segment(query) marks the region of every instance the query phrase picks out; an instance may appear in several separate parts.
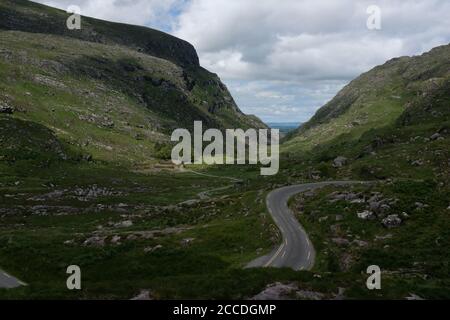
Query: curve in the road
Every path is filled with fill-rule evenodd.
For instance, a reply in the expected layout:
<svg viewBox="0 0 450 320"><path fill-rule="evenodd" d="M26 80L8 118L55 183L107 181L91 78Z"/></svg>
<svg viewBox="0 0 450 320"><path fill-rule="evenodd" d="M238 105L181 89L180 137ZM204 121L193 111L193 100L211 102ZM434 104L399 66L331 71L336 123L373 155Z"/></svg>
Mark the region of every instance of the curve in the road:
<svg viewBox="0 0 450 320"><path fill-rule="evenodd" d="M334 181L332 182L326 182L312 183L289 186L274 190L268 194L266 201L267 208L282 235L282 243L269 254L258 258L249 263L246 267L275 267L280 268L284 267L296 270L309 270L313 267L316 253L313 245L306 232L288 207L288 200L296 194L320 188L325 186L334 185L340 186L364 182L344 181Z"/></svg>

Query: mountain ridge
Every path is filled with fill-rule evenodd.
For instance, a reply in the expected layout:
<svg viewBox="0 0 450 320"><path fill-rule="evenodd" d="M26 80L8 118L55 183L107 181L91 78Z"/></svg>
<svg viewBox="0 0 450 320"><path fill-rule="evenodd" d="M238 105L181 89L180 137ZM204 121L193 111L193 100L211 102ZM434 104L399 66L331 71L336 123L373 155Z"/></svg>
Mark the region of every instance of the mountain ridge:
<svg viewBox="0 0 450 320"><path fill-rule="evenodd" d="M435 48L421 55L409 57L394 58L362 74L347 85L330 101L317 111L314 116L286 138L286 144L294 149L296 143L299 147L309 149L325 141L329 141L343 134L354 134L354 138L358 138L366 130L377 128L393 123L409 112L411 106L420 102L428 94L432 94L433 84L430 88L428 81L434 82L434 86L445 86L450 76L450 45L444 45Z"/></svg>
<svg viewBox="0 0 450 320"><path fill-rule="evenodd" d="M161 145L165 151L165 158L169 157L170 133L177 128L192 129L195 120L202 121L205 128L266 128L265 124L256 117L242 113L227 88L217 75L201 67L195 49L185 41L152 29L83 18L81 32L64 29L68 14L63 11L27 1L0 0L0 103L14 111L12 115L0 115L35 122L53 130L58 137L101 160L145 161L161 155ZM146 45L147 50L139 50L140 44ZM101 35L91 39L92 34Z"/></svg>

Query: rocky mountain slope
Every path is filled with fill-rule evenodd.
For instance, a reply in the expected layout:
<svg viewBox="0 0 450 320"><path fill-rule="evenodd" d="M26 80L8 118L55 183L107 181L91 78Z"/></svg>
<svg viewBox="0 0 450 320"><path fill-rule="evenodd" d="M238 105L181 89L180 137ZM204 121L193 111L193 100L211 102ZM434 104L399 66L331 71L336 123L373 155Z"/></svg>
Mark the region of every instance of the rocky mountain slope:
<svg viewBox="0 0 450 320"><path fill-rule="evenodd" d="M293 151L297 149L308 150L320 144L341 138L345 140L360 138L362 134L370 130L395 125L406 126L426 122L443 122L449 120L450 110L447 105L450 98L449 84L450 78L450 45L436 48L420 56L412 57L404 57L393 59L384 64L373 69L354 80L338 93L336 97L319 110L311 120L303 125L295 132L291 134L286 144L286 148Z"/></svg>
<svg viewBox="0 0 450 320"><path fill-rule="evenodd" d="M0 116L9 119L15 118L40 124L52 130L56 137L88 156L103 160L142 161L157 157L162 145L166 144L172 130L176 128L191 128L195 120L203 120L204 126L222 129L231 128L266 127L257 117L244 115L239 109L225 86L216 75L200 67L196 51L189 43L158 31L147 28L107 22L83 17L81 30L70 31L65 27L68 14L63 11L26 1L0 0Z"/></svg>

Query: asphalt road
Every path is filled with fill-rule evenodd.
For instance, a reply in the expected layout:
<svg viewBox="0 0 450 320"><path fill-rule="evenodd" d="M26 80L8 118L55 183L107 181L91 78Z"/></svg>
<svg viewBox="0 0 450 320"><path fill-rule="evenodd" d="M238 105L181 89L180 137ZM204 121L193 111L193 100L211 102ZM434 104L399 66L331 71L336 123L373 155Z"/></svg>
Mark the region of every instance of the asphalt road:
<svg viewBox="0 0 450 320"><path fill-rule="evenodd" d="M17 279L11 276L5 272L1 270L0 271L0 289L3 288L9 289L18 287L26 284Z"/></svg>
<svg viewBox="0 0 450 320"><path fill-rule="evenodd" d="M312 243L305 231L288 207L288 200L296 194L331 185L337 185L339 186L360 183L351 181L336 181L332 182L327 182L313 183L289 186L274 190L267 196L266 203L268 209L271 215L282 234L282 243L269 254L258 258L249 263L246 267L273 267L280 268L284 267L296 270L309 270L313 267L316 253Z"/></svg>

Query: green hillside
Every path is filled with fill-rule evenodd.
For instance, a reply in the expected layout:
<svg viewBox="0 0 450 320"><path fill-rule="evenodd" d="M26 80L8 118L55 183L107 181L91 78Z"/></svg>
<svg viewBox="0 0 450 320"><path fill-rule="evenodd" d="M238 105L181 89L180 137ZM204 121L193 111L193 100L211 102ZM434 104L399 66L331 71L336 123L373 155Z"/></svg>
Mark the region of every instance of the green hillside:
<svg viewBox="0 0 450 320"><path fill-rule="evenodd" d="M261 121L253 116L246 116L239 110L227 89L217 76L200 67L196 53L191 45L164 33L146 28L111 23L83 17L82 31L70 31L65 28L66 12L25 1L1 1L0 7L0 103L13 109L11 117L36 122L53 130L58 138L69 144L74 145L97 159L112 161L140 161L149 160L157 156L159 146L167 143L174 128L191 128L195 120L203 121L204 126L222 129L231 128L266 127ZM99 37L90 38L93 33Z"/></svg>
<svg viewBox="0 0 450 320"><path fill-rule="evenodd" d="M441 122L449 119L449 110L445 103L448 99L448 86L450 75L450 45L436 48L420 56L414 57L405 57L393 59L384 64L373 69L354 80L338 93L336 97L319 110L310 121L304 124L295 132L290 135L285 144L285 150L310 150L315 146L332 140L336 141L349 139L356 140L369 130L396 125L400 122L404 125L424 122Z"/></svg>

